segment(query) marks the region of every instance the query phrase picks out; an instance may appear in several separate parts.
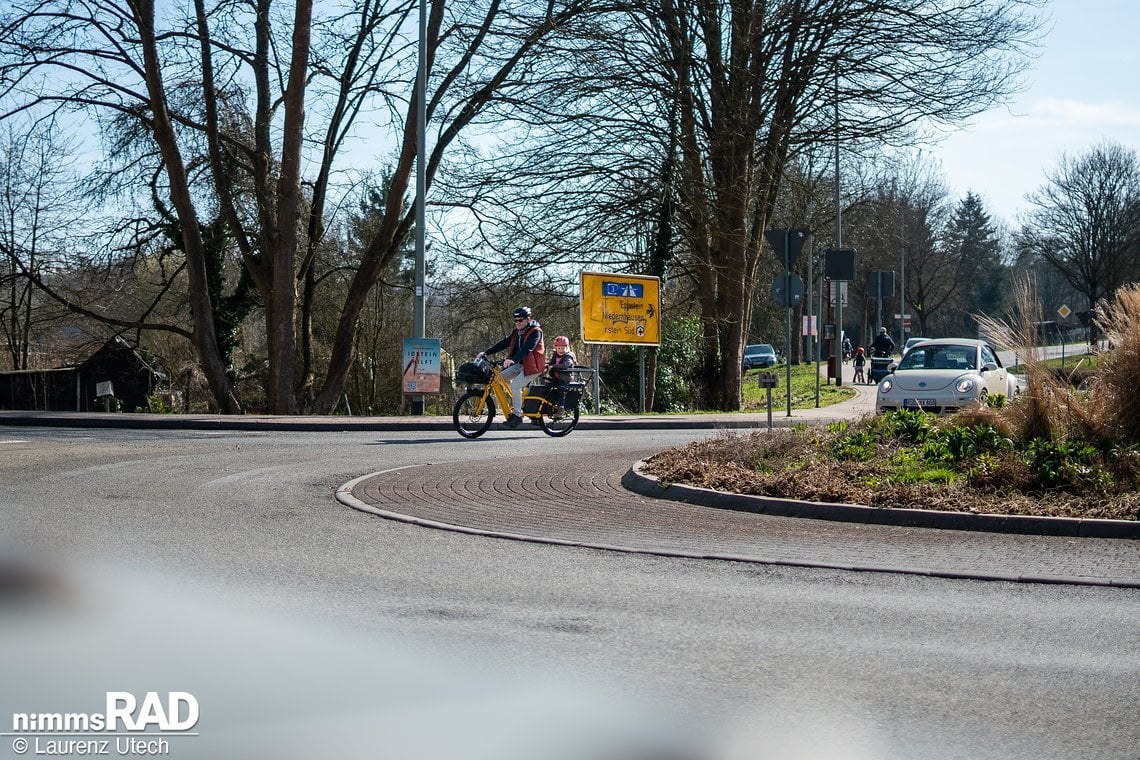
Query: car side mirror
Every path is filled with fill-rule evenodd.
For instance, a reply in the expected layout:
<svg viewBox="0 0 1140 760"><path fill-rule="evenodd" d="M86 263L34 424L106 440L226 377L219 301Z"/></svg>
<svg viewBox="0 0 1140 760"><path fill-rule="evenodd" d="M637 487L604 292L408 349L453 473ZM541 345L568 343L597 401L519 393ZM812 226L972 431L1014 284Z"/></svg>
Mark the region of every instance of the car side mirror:
<svg viewBox="0 0 1140 760"><path fill-rule="evenodd" d="M998 369L998 365L993 362L987 362L982 365L981 370L983 373L996 370Z"/></svg>

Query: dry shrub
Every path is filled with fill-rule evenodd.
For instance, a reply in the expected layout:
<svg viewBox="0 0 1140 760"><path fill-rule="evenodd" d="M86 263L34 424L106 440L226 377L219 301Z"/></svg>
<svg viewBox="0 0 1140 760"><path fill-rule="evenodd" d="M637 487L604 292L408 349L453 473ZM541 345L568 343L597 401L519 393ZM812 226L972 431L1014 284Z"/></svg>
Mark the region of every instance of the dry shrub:
<svg viewBox="0 0 1140 760"><path fill-rule="evenodd" d="M1097 407L1101 428L1106 438L1121 443L1128 444L1140 442L1140 317L1140 283L1119 290L1112 302L1099 306L1096 311L1098 325L1108 339L1112 350L1104 356L1098 375L1092 385L1090 393Z"/></svg>
<svg viewBox="0 0 1140 760"><path fill-rule="evenodd" d="M936 424L945 427L972 427L989 426L993 428L1001 435L1015 441L1021 433L1021 428L1016 422L1008 407L999 408L979 405L967 407L956 413L953 417L937 419Z"/></svg>
<svg viewBox="0 0 1140 760"><path fill-rule="evenodd" d="M729 481L753 480L775 467L783 467L789 462L803 462L818 451L818 430L781 430L771 433L722 431L712 438L665 450L647 460L646 471L665 481L682 482L713 488L722 487ZM738 486L725 490L740 490Z"/></svg>
<svg viewBox="0 0 1140 760"><path fill-rule="evenodd" d="M1033 281L1025 278L1015 286L1015 301L1018 317L1013 323L983 315L976 315L981 334L994 344L1015 352L1026 372L1028 388L1018 403L1011 406L1003 414L1015 434L1011 437L1024 441L1033 439L1062 437L1072 433L1070 407L1075 403L1070 386L1046 365L1042 355L1034 323L1042 320L1039 303Z"/></svg>
<svg viewBox="0 0 1140 760"><path fill-rule="evenodd" d="M1021 401L1002 413L1019 440L1077 438L1093 441L1106 440L1124 444L1140 443L1140 396L1135 392L1140 386L1140 284L1121 289L1110 303L1102 304L1097 310L1097 322L1113 349L1102 357L1099 370L1084 377L1078 389L1073 378L1082 371L1078 367L1066 372L1048 369L1040 358L1033 322L1040 320L1031 283L1024 282L1018 286L1016 297L1020 319L1015 325L983 316L978 317L982 332L993 342L1017 353L1026 369L1028 388Z"/></svg>

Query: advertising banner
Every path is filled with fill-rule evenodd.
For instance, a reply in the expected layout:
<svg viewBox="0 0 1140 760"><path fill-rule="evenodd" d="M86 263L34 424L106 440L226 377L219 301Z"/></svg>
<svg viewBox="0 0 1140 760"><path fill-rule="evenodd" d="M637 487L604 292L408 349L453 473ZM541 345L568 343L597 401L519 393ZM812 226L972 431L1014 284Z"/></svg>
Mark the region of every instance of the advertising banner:
<svg viewBox="0 0 1140 760"><path fill-rule="evenodd" d="M440 390L440 371L441 341L437 338L405 338L403 342L403 370L402 381L404 394L438 394Z"/></svg>

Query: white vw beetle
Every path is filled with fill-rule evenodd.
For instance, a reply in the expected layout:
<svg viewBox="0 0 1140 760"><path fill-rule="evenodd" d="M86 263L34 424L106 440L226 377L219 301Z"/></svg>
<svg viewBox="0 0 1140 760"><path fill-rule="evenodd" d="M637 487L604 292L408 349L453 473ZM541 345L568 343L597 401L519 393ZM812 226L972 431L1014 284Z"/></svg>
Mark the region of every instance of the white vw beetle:
<svg viewBox="0 0 1140 760"><path fill-rule="evenodd" d="M1012 401L1020 392L1021 386L1016 377L1003 368L996 352L991 345L982 340L959 338L927 340L912 347L891 373L881 380L877 389L876 410L882 412L903 409L920 409L931 412L954 412L964 407L984 402L986 395L1001 395Z"/></svg>

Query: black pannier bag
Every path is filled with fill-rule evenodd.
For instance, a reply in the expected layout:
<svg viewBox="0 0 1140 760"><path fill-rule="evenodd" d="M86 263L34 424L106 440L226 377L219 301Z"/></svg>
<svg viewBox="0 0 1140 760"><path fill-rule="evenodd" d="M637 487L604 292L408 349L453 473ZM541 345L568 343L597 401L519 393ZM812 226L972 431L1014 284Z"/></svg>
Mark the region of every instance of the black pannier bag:
<svg viewBox="0 0 1140 760"><path fill-rule="evenodd" d="M585 389L585 384L580 382L574 382L569 384L565 394L564 404L564 408L568 410L572 410L578 407L582 395Z"/></svg>
<svg viewBox="0 0 1140 760"><path fill-rule="evenodd" d="M556 404L557 398L557 385L531 385L524 395L523 414L531 414L539 412L540 403L536 397L543 397L552 405ZM565 390L564 409L573 410L578 406L585 384L576 382L568 384Z"/></svg>
<svg viewBox="0 0 1140 760"><path fill-rule="evenodd" d="M524 392L523 409L523 414L533 414L539 412L540 402L538 397L553 401L555 388L544 384L534 384L527 387Z"/></svg>
<svg viewBox="0 0 1140 760"><path fill-rule="evenodd" d="M491 371L489 365L484 361L478 361L464 363L460 365L456 371L455 375L457 382L471 384L485 384L489 382L491 378Z"/></svg>

